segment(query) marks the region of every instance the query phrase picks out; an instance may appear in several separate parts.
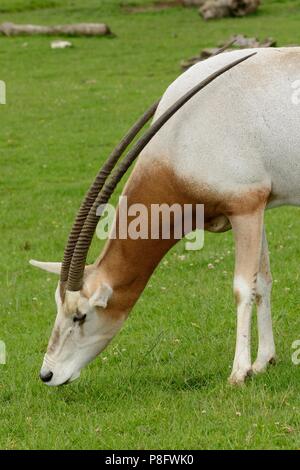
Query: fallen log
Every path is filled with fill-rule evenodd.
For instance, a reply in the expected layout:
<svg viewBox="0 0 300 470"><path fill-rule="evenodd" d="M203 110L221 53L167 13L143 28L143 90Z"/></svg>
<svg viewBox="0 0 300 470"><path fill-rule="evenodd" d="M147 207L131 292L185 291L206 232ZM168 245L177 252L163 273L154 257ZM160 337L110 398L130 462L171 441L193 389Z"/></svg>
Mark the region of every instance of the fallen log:
<svg viewBox="0 0 300 470"><path fill-rule="evenodd" d="M276 47L276 41L272 38L269 37L261 41L257 38L253 37L247 37L241 34L231 36L226 42L219 43L218 47L210 48L206 48L201 51L199 55L190 58L181 62L181 69L185 70L199 62L222 52L226 50L229 51L238 49L251 48L257 48Z"/></svg>
<svg viewBox="0 0 300 470"><path fill-rule="evenodd" d="M199 8L199 12L205 20L228 17L232 16L237 17L245 16L256 11L260 4L260 0L206 0L204 4Z"/></svg>
<svg viewBox="0 0 300 470"><path fill-rule="evenodd" d="M65 25L45 26L26 24L28 25L23 25L5 22L5 23L0 24L0 34L7 36L32 35L54 35L77 36L102 36L111 34L110 28L106 24L98 23L82 23Z"/></svg>

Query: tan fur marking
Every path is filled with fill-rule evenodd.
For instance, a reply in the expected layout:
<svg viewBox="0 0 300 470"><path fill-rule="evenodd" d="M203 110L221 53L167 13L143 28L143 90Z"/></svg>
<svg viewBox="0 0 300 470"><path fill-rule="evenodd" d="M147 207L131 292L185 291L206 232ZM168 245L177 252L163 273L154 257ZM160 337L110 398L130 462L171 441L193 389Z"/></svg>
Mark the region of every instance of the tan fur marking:
<svg viewBox="0 0 300 470"><path fill-rule="evenodd" d="M234 292L234 294L236 305L239 305L241 303L241 299L240 292L238 289L235 289Z"/></svg>
<svg viewBox="0 0 300 470"><path fill-rule="evenodd" d="M51 336L48 346L47 353L51 353L51 352L55 351L55 348L59 341L60 337L60 332L59 328L54 328L54 329Z"/></svg>

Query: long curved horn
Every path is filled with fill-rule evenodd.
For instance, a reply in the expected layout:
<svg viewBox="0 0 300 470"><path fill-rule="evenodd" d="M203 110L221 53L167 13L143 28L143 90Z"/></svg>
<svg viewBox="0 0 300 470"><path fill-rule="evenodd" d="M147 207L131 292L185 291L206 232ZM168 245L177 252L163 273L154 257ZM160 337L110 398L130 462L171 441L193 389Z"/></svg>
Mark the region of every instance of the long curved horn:
<svg viewBox="0 0 300 470"><path fill-rule="evenodd" d="M227 65L212 74L194 87L163 113L136 143L120 163L118 167L112 174L100 193L94 202L83 226L72 258L67 284L68 291L77 291L81 289L84 269L88 251L100 217L97 213L97 209L101 204L102 208L108 201L115 188L121 179L133 162L144 148L163 125L185 104L198 92L204 88L217 78L232 68L243 62L256 54L256 51Z"/></svg>
<svg viewBox="0 0 300 470"><path fill-rule="evenodd" d="M72 228L65 248L63 262L60 277L61 285L65 284L68 279L69 270L74 250L84 223L95 200L108 177L123 153L139 132L151 118L154 114L156 110L160 100L158 100L142 115L114 149L97 175L93 183L89 189L79 210Z"/></svg>

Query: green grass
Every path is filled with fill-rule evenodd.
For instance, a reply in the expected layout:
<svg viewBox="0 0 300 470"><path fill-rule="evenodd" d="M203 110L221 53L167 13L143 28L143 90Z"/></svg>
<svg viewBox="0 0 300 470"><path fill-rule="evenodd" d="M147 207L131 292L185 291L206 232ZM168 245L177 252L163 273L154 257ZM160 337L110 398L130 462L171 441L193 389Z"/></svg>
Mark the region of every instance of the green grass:
<svg viewBox="0 0 300 470"><path fill-rule="evenodd" d="M232 389L226 383L233 357L235 338L235 313L232 294L233 246L231 233L207 236L204 250L198 253L187 253L183 261L177 256L184 253L184 245L179 243L157 270L123 330L103 355L83 372L81 380L68 387L49 389L38 380L38 373L55 315L53 295L57 279L29 268L28 259L60 260L68 231L83 194L109 151L140 113L163 92L166 87L180 72L180 60L197 54L201 48L214 45L234 33L275 37L280 45L300 42L300 1L264 1L258 14L242 19L229 19L204 23L195 9L172 8L164 11L130 14L121 9L118 0L46 0L1 0L0 21L48 24L84 21L106 21L117 36L113 38L73 38L74 49L51 51L48 37L0 38L0 79L7 83L7 106L0 106L0 176L1 258L0 286L1 321L0 337L7 345L8 357L7 366L0 366L0 449L86 448L110 449L197 448L208 449L234 448L292 449L300 447L300 369L291 363L291 343L300 337L300 320L298 310L299 288L300 222L298 209L286 208L268 213L266 218L274 280L273 316L279 362L277 366L240 389ZM102 246L96 240L89 256L92 261ZM130 6L151 2L131 1ZM215 270L207 269L209 263L215 263Z"/></svg>

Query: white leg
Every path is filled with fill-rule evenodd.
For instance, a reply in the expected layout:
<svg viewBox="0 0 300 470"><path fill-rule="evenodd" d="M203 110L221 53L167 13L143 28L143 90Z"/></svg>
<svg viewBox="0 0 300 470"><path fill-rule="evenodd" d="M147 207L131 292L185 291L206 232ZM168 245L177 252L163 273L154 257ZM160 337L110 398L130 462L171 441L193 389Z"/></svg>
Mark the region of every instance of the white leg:
<svg viewBox="0 0 300 470"><path fill-rule="evenodd" d="M263 207L250 214L246 214L231 216L230 219L235 238L236 254L234 282L234 290L237 306L237 334L235 355L232 372L229 381L232 384L242 384L247 376L251 374L251 352L250 348L251 336L251 324L252 308L256 295L256 280L259 267L262 243L263 219L264 207Z"/></svg>
<svg viewBox="0 0 300 470"><path fill-rule="evenodd" d="M257 373L265 371L267 367L270 363L275 363L275 347L273 335L271 312L271 300L272 278L270 270L268 247L265 231L264 229L263 234L262 250L260 264L260 269L257 280L256 302L257 306L258 337L259 341L257 358L252 367L253 372Z"/></svg>

